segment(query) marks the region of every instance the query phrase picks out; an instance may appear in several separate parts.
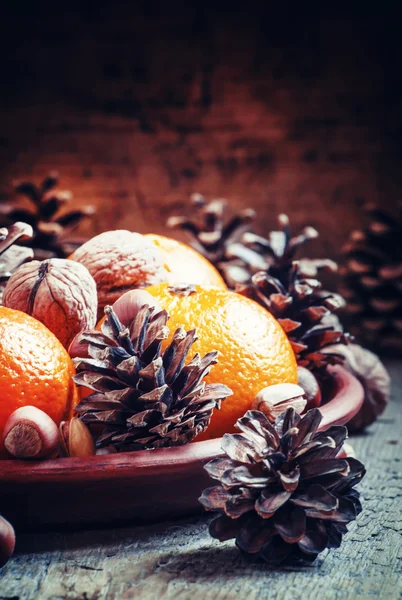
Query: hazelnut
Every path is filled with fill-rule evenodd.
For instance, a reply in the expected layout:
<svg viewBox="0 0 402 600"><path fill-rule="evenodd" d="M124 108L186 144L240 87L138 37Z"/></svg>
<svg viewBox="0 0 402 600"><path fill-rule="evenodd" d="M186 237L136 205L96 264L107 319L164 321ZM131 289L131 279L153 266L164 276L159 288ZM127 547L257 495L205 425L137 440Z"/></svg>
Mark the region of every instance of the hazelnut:
<svg viewBox="0 0 402 600"><path fill-rule="evenodd" d="M281 383L264 388L256 395L253 405L253 409L263 412L272 423L279 415L288 408L293 407L298 413L302 413L306 406L307 402L304 391L299 385L288 383Z"/></svg>
<svg viewBox="0 0 402 600"><path fill-rule="evenodd" d="M129 325L143 306L146 305L155 307L155 313L162 309L155 297L145 290L132 290L122 295L113 305L113 309L124 326Z"/></svg>
<svg viewBox="0 0 402 600"><path fill-rule="evenodd" d="M321 391L320 387L316 378L311 371L303 367L298 366L297 370L298 374L298 384L304 391L307 401L307 410L320 406L322 398Z"/></svg>
<svg viewBox="0 0 402 600"><path fill-rule="evenodd" d="M58 428L54 421L43 411L33 406L25 406L18 409L11 414L6 423L4 428L3 435L4 446L10 455L16 458L23 459L41 459L49 457L54 454L58 447Z"/></svg>
<svg viewBox="0 0 402 600"><path fill-rule="evenodd" d="M70 421L62 421L59 427L60 442L62 453L68 457L81 457L90 456L95 454L95 445L91 433L86 425L77 417L73 417Z"/></svg>
<svg viewBox="0 0 402 600"><path fill-rule="evenodd" d="M0 568L4 566L7 562L13 553L15 546L15 534L14 530L12 526L4 517L0 516Z"/></svg>

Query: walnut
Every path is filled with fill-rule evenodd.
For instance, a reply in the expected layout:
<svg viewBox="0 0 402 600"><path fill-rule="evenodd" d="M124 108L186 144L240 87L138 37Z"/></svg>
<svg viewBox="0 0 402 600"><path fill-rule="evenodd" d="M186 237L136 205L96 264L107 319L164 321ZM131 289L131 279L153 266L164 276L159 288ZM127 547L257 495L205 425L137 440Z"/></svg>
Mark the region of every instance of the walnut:
<svg viewBox="0 0 402 600"><path fill-rule="evenodd" d="M331 353L338 354L344 358L343 366L349 370L361 383L364 389L364 402L359 412L347 425L350 432L357 432L362 430L374 422L384 411L389 401L391 384L389 375L385 367L377 355L357 344L353 344L343 345L339 344L328 348Z"/></svg>
<svg viewBox="0 0 402 600"><path fill-rule="evenodd" d="M99 311L102 315L104 306L112 304L127 291L137 288L141 288L168 280L168 274L164 266L162 254L153 242L140 234L124 230L116 231L108 231L96 236L81 246L70 256L71 260L77 261L86 266L96 282L98 294Z"/></svg>
<svg viewBox="0 0 402 600"><path fill-rule="evenodd" d="M23 265L11 276L4 291L3 302L4 306L23 311L40 321L53 332L66 349L75 336L85 329L91 329L96 326L97 308L97 298L96 285L94 280L84 265L65 259L51 258L42 262L34 261Z"/></svg>

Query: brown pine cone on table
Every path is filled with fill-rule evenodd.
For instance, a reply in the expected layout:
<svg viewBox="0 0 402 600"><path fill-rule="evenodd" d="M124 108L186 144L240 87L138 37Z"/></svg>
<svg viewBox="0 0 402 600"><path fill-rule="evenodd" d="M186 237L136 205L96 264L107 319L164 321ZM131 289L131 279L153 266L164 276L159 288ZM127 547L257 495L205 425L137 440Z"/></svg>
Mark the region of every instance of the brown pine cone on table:
<svg viewBox="0 0 402 600"><path fill-rule="evenodd" d="M211 536L222 541L235 539L237 547L244 553L257 555L269 563L279 563L291 559L301 559L312 562L323 549L339 547L348 525L362 510L358 492L354 488L361 480L365 473L364 466L355 458L336 458L347 436L347 429L342 426L334 426L323 432L317 432L322 417L319 409L312 409L302 417L290 407L271 424L264 414L259 411L248 411L237 423L240 434L227 434L223 437L222 448L227 456L212 460L205 467L210 476L219 482L217 486L206 489L199 500L205 508L219 513L208 526Z"/></svg>

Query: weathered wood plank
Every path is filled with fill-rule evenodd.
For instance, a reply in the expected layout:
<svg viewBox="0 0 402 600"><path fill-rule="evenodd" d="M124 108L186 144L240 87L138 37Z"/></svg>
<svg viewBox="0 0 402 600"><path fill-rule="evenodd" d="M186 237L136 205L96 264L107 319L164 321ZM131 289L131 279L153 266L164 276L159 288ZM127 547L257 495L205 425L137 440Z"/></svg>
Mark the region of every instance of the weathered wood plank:
<svg viewBox="0 0 402 600"><path fill-rule="evenodd" d="M221 10L204 2L158 4L154 12L143 3L93 2L90 9L72 1L61 10L53 3L21 16L18 3L9 3L3 21L2 84L0 103L0 198L7 199L11 193L11 179L23 176L41 177L52 167L62 172L63 184L75 192L75 204L94 202L100 209L92 223L82 226L82 234L93 234L112 227L166 233L164 222L166 213L182 207L191 192L198 191L210 197L228 197L236 210L248 203L259 211L258 232L274 227L278 212L290 212L296 228L309 223L322 231L322 239L311 245L312 254L336 257L350 230L360 225L362 198L391 206L401 197L401 150L396 133L402 122L401 105L399 25L390 17L386 22L368 12L334 11L331 5L321 5L319 16L261 3L252 8Z"/></svg>
<svg viewBox="0 0 402 600"><path fill-rule="evenodd" d="M400 363L389 364L394 384L393 401L386 413L366 434L353 437L352 442L358 457L366 464L367 474L361 486L364 508L356 523L352 524L341 549L323 553L314 565L299 569L269 569L263 564L251 562L242 557L230 542L221 544L208 537L205 519L193 519L138 528L47 535L23 536L19 537L17 554L0 574L0 599L41 600L59 599L106 600L120 599L151 600L159 599L192 600L223 600L248 599L303 600L316 597L333 600L365 600L373 597L379 600L396 600L402 596L402 459L400 435L402 423L402 375Z"/></svg>

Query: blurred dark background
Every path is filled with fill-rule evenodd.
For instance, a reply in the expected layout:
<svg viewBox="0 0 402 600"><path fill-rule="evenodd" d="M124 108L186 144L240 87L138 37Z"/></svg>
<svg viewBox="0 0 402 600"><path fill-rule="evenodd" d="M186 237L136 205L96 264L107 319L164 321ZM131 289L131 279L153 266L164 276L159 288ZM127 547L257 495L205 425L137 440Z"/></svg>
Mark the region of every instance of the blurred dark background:
<svg viewBox="0 0 402 600"><path fill-rule="evenodd" d="M362 204L366 199L394 209L402 187L402 92L400 22L396 13L372 13L367 5L353 8L334 3L309 8L303 3L274 7L269 3L222 4L153 2L87 2L26 4L15 0L2 9L1 30L0 200L5 201L12 195L12 180L27 176L39 181L51 168L60 171L63 186L74 191L74 204L93 203L100 207L95 218L82 227L85 234L113 228L166 232L164 223L167 213L177 213L194 190L211 197L225 196L233 203L233 210L251 204L261 215L256 229L261 233L275 225L275 215L282 210L291 216L295 229L308 223L318 228L322 238L311 247L312 254L326 254L336 258L350 230L362 223Z"/></svg>

